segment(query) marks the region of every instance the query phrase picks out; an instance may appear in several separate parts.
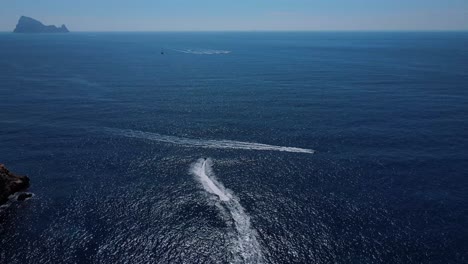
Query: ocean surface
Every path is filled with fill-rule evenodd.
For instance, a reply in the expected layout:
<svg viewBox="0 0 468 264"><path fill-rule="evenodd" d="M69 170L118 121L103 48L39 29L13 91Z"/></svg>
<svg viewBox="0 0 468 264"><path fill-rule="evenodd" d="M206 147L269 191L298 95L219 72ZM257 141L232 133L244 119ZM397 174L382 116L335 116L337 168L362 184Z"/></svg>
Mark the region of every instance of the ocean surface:
<svg viewBox="0 0 468 264"><path fill-rule="evenodd" d="M11 171L31 177L33 198L23 202L12 201L0 209L0 263L354 263L468 263L468 32L320 32L300 33L246 32L214 33L82 33L31 35L0 33L0 159Z"/></svg>

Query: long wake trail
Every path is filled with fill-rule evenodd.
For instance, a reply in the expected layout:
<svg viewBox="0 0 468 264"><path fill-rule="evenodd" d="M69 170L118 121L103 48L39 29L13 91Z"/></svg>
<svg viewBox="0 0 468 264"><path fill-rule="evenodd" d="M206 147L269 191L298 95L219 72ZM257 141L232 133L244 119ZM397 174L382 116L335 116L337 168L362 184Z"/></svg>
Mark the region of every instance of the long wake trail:
<svg viewBox="0 0 468 264"><path fill-rule="evenodd" d="M212 170L212 161L209 159L200 159L191 166L191 172L199 183L200 182L206 192L215 196L216 196L220 203L221 209L224 208L228 211L234 222L236 237L236 241L233 241L233 254L235 258L232 263L263 263L264 259L261 248L257 238L257 232L252 228L249 217L240 203L238 198L228 189L227 189L217 180Z"/></svg>
<svg viewBox="0 0 468 264"><path fill-rule="evenodd" d="M188 54L205 55L211 55L228 54L232 52L227 50L222 50L204 49L170 49L177 52L179 52Z"/></svg>
<svg viewBox="0 0 468 264"><path fill-rule="evenodd" d="M227 140L220 140L198 139L171 136L141 131L127 129L103 128L108 132L112 134L126 137L144 139L161 142L185 146L208 148L227 149L259 150L260 151L277 151L297 153L301 153L314 154L315 150L302 148L279 146L258 143Z"/></svg>

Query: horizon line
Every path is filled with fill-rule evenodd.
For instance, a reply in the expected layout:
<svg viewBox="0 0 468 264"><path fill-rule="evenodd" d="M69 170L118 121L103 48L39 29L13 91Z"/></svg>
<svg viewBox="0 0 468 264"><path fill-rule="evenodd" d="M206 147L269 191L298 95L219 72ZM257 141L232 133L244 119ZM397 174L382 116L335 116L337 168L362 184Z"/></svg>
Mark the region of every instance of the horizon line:
<svg viewBox="0 0 468 264"><path fill-rule="evenodd" d="M244 32L279 32L277 33L285 32L283 33L292 32L302 32L306 33L308 32L312 33L317 32L380 32L468 32L468 29L329 29L293 30L295 29L287 30L263 29L241 30L229 29L224 30L74 30L66 33L134 33L195 33L197 32L202 33L206 32L207 33L211 32L215 33ZM13 31L7 30L0 30L0 33L14 33ZM23 34L48 34L46 33L20 33ZM49 33L52 34L58 34L56 33Z"/></svg>

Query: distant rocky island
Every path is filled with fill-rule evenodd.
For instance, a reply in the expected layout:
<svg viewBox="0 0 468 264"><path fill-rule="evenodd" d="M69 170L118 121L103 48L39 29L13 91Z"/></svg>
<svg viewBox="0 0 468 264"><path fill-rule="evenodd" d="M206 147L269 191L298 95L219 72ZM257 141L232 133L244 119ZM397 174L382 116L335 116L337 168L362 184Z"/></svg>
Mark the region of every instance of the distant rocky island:
<svg viewBox="0 0 468 264"><path fill-rule="evenodd" d="M30 179L26 176L22 176L16 175L12 173L2 164L0 164L0 205L8 201L8 197L12 194L19 192L28 188L30 184ZM31 197L31 194L25 193L18 195L18 200L23 200L26 198Z"/></svg>
<svg viewBox="0 0 468 264"><path fill-rule="evenodd" d="M57 27L54 25L45 25L39 21L29 17L23 16L21 16L16 27L13 32L16 33L68 33L69 31L65 25L60 26L62 27Z"/></svg>

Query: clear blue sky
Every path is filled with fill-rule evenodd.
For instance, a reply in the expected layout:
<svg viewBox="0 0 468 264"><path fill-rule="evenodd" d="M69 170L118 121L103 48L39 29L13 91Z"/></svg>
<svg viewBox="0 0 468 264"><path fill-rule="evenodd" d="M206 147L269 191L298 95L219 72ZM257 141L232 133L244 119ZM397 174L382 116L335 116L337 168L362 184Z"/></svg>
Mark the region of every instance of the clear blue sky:
<svg viewBox="0 0 468 264"><path fill-rule="evenodd" d="M468 30L468 0L189 0L59 0L0 0L0 31L12 31L20 15L33 17L47 24L65 24L73 31L152 31L207 30Z"/></svg>

